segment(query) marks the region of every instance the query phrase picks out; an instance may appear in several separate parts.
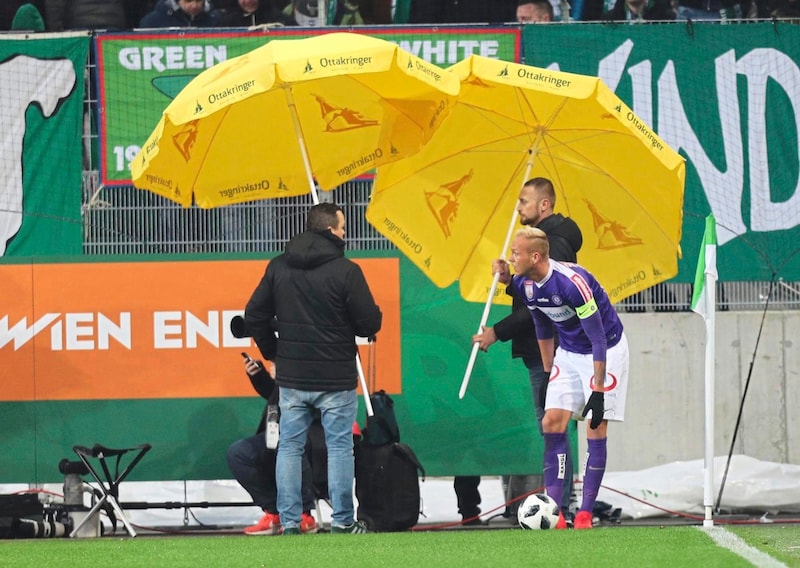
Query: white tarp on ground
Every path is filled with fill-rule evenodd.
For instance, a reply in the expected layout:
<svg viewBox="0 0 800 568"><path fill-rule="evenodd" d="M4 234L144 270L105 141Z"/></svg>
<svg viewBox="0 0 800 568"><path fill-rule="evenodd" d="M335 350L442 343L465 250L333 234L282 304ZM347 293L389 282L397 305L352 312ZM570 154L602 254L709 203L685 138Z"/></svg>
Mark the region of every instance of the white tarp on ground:
<svg viewBox="0 0 800 568"><path fill-rule="evenodd" d="M622 518L637 519L665 516L675 513L703 515L703 460L672 463L634 472L607 472L598 499L622 509ZM733 456L729 469L721 506L722 512L743 512L754 514L800 513L800 466L759 461L745 456ZM152 503L247 502L249 497L234 480L216 480L212 481L124 482L120 488L120 500L124 502L143 502ZM220 527L249 525L262 514L257 507L167 508L128 510L128 517L134 524L145 527L198 527L212 525ZM421 484L422 508L420 523L437 525L460 521L451 478L429 478ZM500 477L484 477L480 485L483 519L503 513L505 500ZM718 493L727 458L715 458L715 498ZM0 484L0 494L24 491L29 486L20 484ZM46 484L43 489L60 494L63 490L61 484ZM323 521L330 522L330 509L323 503L321 509Z"/></svg>
<svg viewBox="0 0 800 568"><path fill-rule="evenodd" d="M621 508L624 517L636 519L663 516L671 512L703 515L703 496L704 468L703 459L685 462L675 462L643 470L632 472L607 473L598 499ZM800 466L761 461L743 455L736 455L731 458L720 505L720 512L757 514L800 513ZM714 504L716 505L727 461L727 456L714 458Z"/></svg>

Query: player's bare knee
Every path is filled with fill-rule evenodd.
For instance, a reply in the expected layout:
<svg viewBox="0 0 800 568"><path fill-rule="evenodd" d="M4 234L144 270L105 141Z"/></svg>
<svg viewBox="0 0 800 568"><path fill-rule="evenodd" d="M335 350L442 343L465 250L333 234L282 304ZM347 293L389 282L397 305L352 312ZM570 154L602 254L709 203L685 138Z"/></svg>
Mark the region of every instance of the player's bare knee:
<svg viewBox="0 0 800 568"><path fill-rule="evenodd" d="M546 411L542 421L542 428L545 433L562 433L566 431L569 418L569 413L552 409Z"/></svg>

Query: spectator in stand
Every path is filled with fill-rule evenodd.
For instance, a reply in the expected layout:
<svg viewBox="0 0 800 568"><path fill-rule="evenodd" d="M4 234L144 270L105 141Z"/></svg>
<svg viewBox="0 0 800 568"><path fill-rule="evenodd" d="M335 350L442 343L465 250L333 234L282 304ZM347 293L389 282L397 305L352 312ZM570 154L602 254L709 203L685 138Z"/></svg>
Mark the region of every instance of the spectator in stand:
<svg viewBox="0 0 800 568"><path fill-rule="evenodd" d="M326 13L326 20L334 25L341 26L392 24L392 12L390 0L337 0L334 14ZM318 0L293 0L284 3L283 13L299 25L305 27L313 27L326 24L319 24Z"/></svg>
<svg viewBox="0 0 800 568"><path fill-rule="evenodd" d="M571 0L567 5L570 7L569 20L574 21L598 21L602 20L605 5L603 0Z"/></svg>
<svg viewBox="0 0 800 568"><path fill-rule="evenodd" d="M333 16L332 20L334 25L341 25L345 26L358 25L363 25L365 22L360 10L361 10L361 0L338 0L336 8L336 12Z"/></svg>
<svg viewBox="0 0 800 568"><path fill-rule="evenodd" d="M45 19L48 31L56 32L65 30L90 29L122 30L128 28L128 23L126 19L126 9L124 0L45 0Z"/></svg>
<svg viewBox="0 0 800 568"><path fill-rule="evenodd" d="M516 17L517 22L524 23L549 22L554 21L554 7L549 0L521 0L517 6Z"/></svg>
<svg viewBox="0 0 800 568"><path fill-rule="evenodd" d="M403 22L394 22L393 18L397 10L399 9L397 0L360 0L359 10L364 19L365 23L369 25L379 25L397 23Z"/></svg>
<svg viewBox="0 0 800 568"><path fill-rule="evenodd" d="M274 24L293 25L294 23L292 19L274 6L270 0L238 0L235 6L229 8L224 11L219 19L219 25L227 27L249 27L266 24Z"/></svg>
<svg viewBox="0 0 800 568"><path fill-rule="evenodd" d="M548 0L551 6L550 20L544 19L533 20L527 19L521 19L535 11L542 18L546 18L546 12L543 11L543 7L537 6L541 2L534 2L530 0L518 0L517 17L517 22L554 21L598 21L603 18L604 0L572 0L568 2L567 0Z"/></svg>
<svg viewBox="0 0 800 568"><path fill-rule="evenodd" d="M755 9L756 3L749 0L678 0L677 5L677 14L676 19L684 21L689 20L714 20L718 21L737 20L744 18L750 17L751 7Z"/></svg>
<svg viewBox="0 0 800 568"><path fill-rule="evenodd" d="M777 0L771 4L769 16L780 19L796 19L800 20L800 0Z"/></svg>
<svg viewBox="0 0 800 568"><path fill-rule="evenodd" d="M139 24L139 28L201 27L212 27L217 25L216 17L212 10L209 0L158 0L153 10L144 16Z"/></svg>
<svg viewBox="0 0 800 568"><path fill-rule="evenodd" d="M670 0L617 0L612 9L606 13L604 19L615 21L639 22L648 21L668 21L675 20L676 15Z"/></svg>
<svg viewBox="0 0 800 568"><path fill-rule="evenodd" d="M326 24L319 21L318 0L291 0L288 5L284 8L283 13L291 18L293 25L298 25L304 27L314 27Z"/></svg>
<svg viewBox="0 0 800 568"><path fill-rule="evenodd" d="M502 23L515 21L517 0L411 0L409 23L418 24L461 23Z"/></svg>

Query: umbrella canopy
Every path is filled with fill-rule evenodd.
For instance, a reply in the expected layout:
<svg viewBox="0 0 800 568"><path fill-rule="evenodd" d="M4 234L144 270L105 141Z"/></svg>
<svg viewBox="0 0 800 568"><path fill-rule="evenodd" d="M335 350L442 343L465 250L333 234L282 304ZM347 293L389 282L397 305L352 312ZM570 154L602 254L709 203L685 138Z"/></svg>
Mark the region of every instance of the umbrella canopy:
<svg viewBox="0 0 800 568"><path fill-rule="evenodd" d="M205 208L266 198L297 196L311 191L317 201L313 177L323 189L330 189L375 167L413 154L427 141L451 107L459 88L456 77L384 40L353 33L332 33L301 40L274 40L246 54L221 63L199 74L169 103L155 129L131 164L133 184L189 207L193 201Z"/></svg>
<svg viewBox="0 0 800 568"><path fill-rule="evenodd" d="M577 260L595 274L614 302L676 275L680 246L685 168L684 159L671 149L599 79L474 56L448 68L462 83L457 104L423 150L407 159L379 168L367 214L368 221L411 259L437 285L444 288L459 279L461 295L468 301L485 301L490 294L499 302L510 302L492 286L491 261L504 255L517 224L516 207L519 191L527 179L544 176L552 181L557 192L555 211L574 218L585 238Z"/></svg>

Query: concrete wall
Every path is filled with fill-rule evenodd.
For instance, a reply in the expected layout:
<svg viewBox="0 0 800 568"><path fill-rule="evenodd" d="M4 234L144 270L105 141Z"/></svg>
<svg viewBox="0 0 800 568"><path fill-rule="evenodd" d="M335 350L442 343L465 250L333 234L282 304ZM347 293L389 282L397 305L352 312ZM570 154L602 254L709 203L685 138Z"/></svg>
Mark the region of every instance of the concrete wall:
<svg viewBox="0 0 800 568"><path fill-rule="evenodd" d="M704 458L705 401L704 396L705 324L699 315L692 313L663 314L645 313L641 314L621 314L629 341L631 364L625 423L609 425L609 471L633 471L671 462ZM800 313L787 311L767 313L759 341L758 337L763 315L757 312L718 312L716 321L715 410L715 456L726 456L729 451L743 393L748 388L740 425L733 451L766 461L800 464L800 331ZM581 429L580 461L585 453L585 436ZM752 364L752 372L749 387L745 384Z"/></svg>

